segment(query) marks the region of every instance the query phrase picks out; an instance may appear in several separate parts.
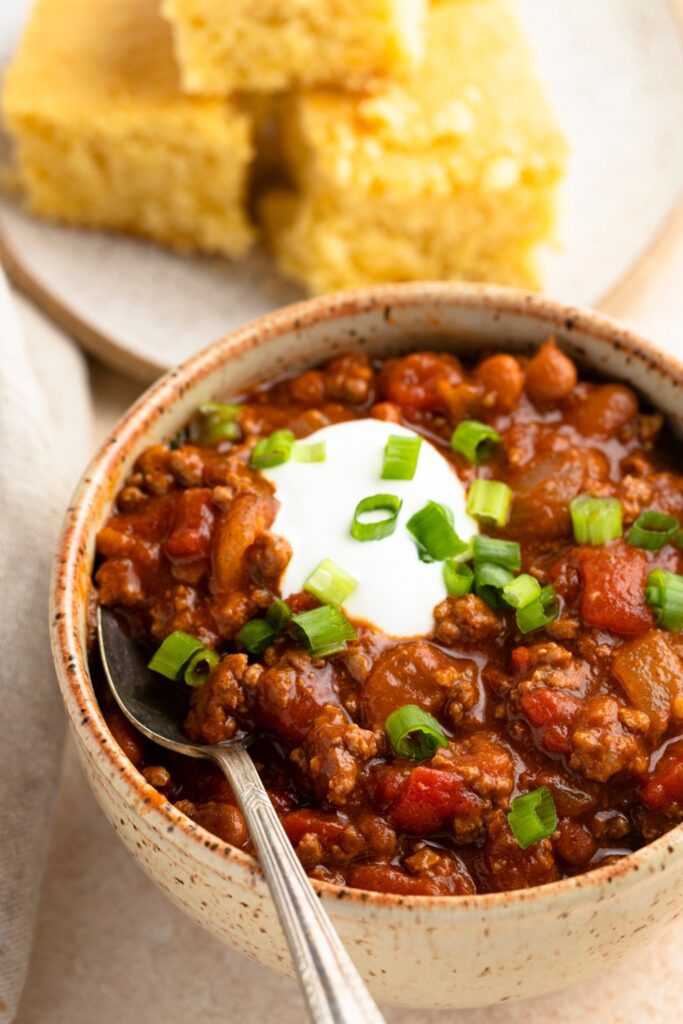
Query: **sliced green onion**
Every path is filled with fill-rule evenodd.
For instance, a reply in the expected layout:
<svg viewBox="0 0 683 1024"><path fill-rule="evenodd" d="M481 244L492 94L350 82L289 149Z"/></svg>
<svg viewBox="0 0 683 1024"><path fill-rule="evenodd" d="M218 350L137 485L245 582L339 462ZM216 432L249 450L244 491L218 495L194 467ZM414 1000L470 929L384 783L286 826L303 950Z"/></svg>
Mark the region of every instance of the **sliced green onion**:
<svg viewBox="0 0 683 1024"><path fill-rule="evenodd" d="M323 657L345 650L347 641L355 639L357 635L356 631L337 606L327 604L315 609L292 616L292 625L295 635L314 657Z"/></svg>
<svg viewBox="0 0 683 1024"><path fill-rule="evenodd" d="M291 621L292 615L292 611L285 601L278 599L270 606L266 615L267 620L276 630L281 630Z"/></svg>
<svg viewBox="0 0 683 1024"><path fill-rule="evenodd" d="M538 581L532 576L528 574L521 574L503 588L502 595L503 599L507 604L516 609L524 608L540 597L541 591L541 587Z"/></svg>
<svg viewBox="0 0 683 1024"><path fill-rule="evenodd" d="M204 650L204 645L195 637L181 631L176 631L167 636L147 665L149 669L164 676L169 679L179 681L183 678L183 669L193 655L198 651Z"/></svg>
<svg viewBox="0 0 683 1024"><path fill-rule="evenodd" d="M184 669L183 674L183 678L186 684L192 687L198 687L204 684L207 680L209 676L220 661L220 656L214 651L208 648L204 648L195 652L191 657Z"/></svg>
<svg viewBox="0 0 683 1024"><path fill-rule="evenodd" d="M465 563L448 560L444 562L443 573L444 582L449 595L459 597L465 596L471 591L474 581L474 573L470 566Z"/></svg>
<svg viewBox="0 0 683 1024"><path fill-rule="evenodd" d="M673 544L679 549L683 549L683 529L679 529L675 534L672 540Z"/></svg>
<svg viewBox="0 0 683 1024"><path fill-rule="evenodd" d="M645 510L634 522L627 536L627 542L631 545L645 550L658 551L675 538L680 528L680 521L674 516L666 514L656 510Z"/></svg>
<svg viewBox="0 0 683 1024"><path fill-rule="evenodd" d="M512 498L512 492L509 486L502 482L498 481L475 479L470 486L467 499L467 513L484 523L499 526L505 526L508 520Z"/></svg>
<svg viewBox="0 0 683 1024"><path fill-rule="evenodd" d="M559 614L559 601L553 585L542 588L540 594L528 604L518 609L516 613L516 623L518 628L524 635L545 627L555 620Z"/></svg>
<svg viewBox="0 0 683 1024"><path fill-rule="evenodd" d="M426 505L409 519L406 525L408 530L417 542L420 558L424 561L440 561L458 556L468 550L469 544L459 538L452 525L453 516L451 510L433 501L428 501Z"/></svg>
<svg viewBox="0 0 683 1024"><path fill-rule="evenodd" d="M237 634L236 638L239 645L252 655L260 655L278 636L281 630L264 618L254 618L244 625Z"/></svg>
<svg viewBox="0 0 683 1024"><path fill-rule="evenodd" d="M414 759L427 759L433 757L437 749L448 746L448 741L439 723L434 717L415 705L405 705L393 711L387 718L385 724L385 731L393 749L398 756Z"/></svg>
<svg viewBox="0 0 683 1024"><path fill-rule="evenodd" d="M416 470L423 437L408 437L401 435L391 435L385 447L383 467L380 479L389 480L413 480Z"/></svg>
<svg viewBox="0 0 683 1024"><path fill-rule="evenodd" d="M199 418L191 424L190 431L191 440L201 444L210 445L226 440L232 441L237 440L241 437L241 430L236 420L241 410L240 405L230 403L210 402L201 405L198 410Z"/></svg>
<svg viewBox="0 0 683 1024"><path fill-rule="evenodd" d="M289 430L277 430L267 437L259 440L253 448L250 461L252 466L257 469L263 469L272 468L286 463L290 458L295 441L293 432Z"/></svg>
<svg viewBox="0 0 683 1024"><path fill-rule="evenodd" d="M331 605L340 606L346 599L358 586L357 580L341 568L332 559L323 559L303 585L303 589L317 598L321 603Z"/></svg>
<svg viewBox="0 0 683 1024"><path fill-rule="evenodd" d="M454 451L463 455L471 462L479 464L490 458L501 439L500 434L492 428L476 420L464 420L456 428L451 437L451 447Z"/></svg>
<svg viewBox="0 0 683 1024"><path fill-rule="evenodd" d="M507 816L510 827L520 847L525 849L552 835L558 826L558 816L551 793L547 786L543 786L533 791L517 797L513 799L510 811Z"/></svg>
<svg viewBox="0 0 683 1024"><path fill-rule="evenodd" d="M244 625L237 635L238 644L251 654L259 656L269 645L275 641L282 631L292 619L292 612L288 605L280 599L276 599L270 606L264 618L255 618Z"/></svg>
<svg viewBox="0 0 683 1024"><path fill-rule="evenodd" d="M403 503L401 499L394 495L388 494L377 494L363 499L358 504L355 509L351 526L351 535L357 540L363 542L380 540L389 536L395 531L399 514ZM374 520L364 521L360 518L374 512L388 512L387 516Z"/></svg>
<svg viewBox="0 0 683 1024"><path fill-rule="evenodd" d="M239 415L243 408L241 405L233 403L210 402L201 404L198 410L203 417L218 416L225 421L230 420L235 420Z"/></svg>
<svg viewBox="0 0 683 1024"><path fill-rule="evenodd" d="M518 542L502 540L485 536L475 535L472 540L473 557L475 561L490 562L501 566L513 572L521 570L521 550Z"/></svg>
<svg viewBox="0 0 683 1024"><path fill-rule="evenodd" d="M683 576L660 569L656 569L650 573L647 580L646 599L653 609L657 625L661 628L674 631L680 631L683 627Z"/></svg>
<svg viewBox="0 0 683 1024"><path fill-rule="evenodd" d="M502 590L515 579L513 573L501 566L486 562L476 562L474 568L475 593L492 608L497 609L505 607L505 603L502 598Z"/></svg>
<svg viewBox="0 0 683 1024"><path fill-rule="evenodd" d="M570 510L575 540L579 544L595 546L605 544L622 536L622 512L620 502L615 497L595 497L588 494L583 494L572 500L570 504Z"/></svg>
<svg viewBox="0 0 683 1024"><path fill-rule="evenodd" d="M318 442L307 444L299 442L295 442L291 451L291 457L292 461L302 463L320 463L326 461L326 442Z"/></svg>

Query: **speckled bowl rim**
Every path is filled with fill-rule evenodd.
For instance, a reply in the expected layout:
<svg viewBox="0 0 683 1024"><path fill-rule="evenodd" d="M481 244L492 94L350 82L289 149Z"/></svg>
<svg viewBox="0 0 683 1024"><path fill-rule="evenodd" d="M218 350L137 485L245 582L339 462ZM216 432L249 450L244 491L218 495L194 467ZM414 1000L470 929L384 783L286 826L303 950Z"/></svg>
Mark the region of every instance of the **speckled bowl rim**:
<svg viewBox="0 0 683 1024"><path fill-rule="evenodd" d="M637 362L662 375L683 393L683 365L609 317L516 289L489 285L442 283L414 283L378 286L327 295L291 305L251 322L208 346L180 366L167 372L135 402L91 461L67 511L52 574L50 601L50 621L53 656L67 713L74 730L93 758L103 760L131 806L146 814L156 809L161 815L159 842L186 844L187 852L219 875L226 860L246 870L256 885L265 885L257 862L253 856L220 840L190 820L147 783L117 745L105 723L90 680L86 655L79 638L78 609L88 596L79 592L78 569L95 511L101 501L113 501L113 472L128 450L188 388L197 384L221 363L285 332L305 330L322 321L332 324L336 319L383 309L385 318L390 319L392 308L440 306L530 317L546 324L549 331L584 333L625 355L626 362ZM652 874L665 870L673 857L683 855L683 823L619 862L567 879L527 889L467 896L405 896L370 892L313 880L313 885L324 898L365 905L436 911L451 915L503 911L524 903L526 911L548 912L578 897L599 902L615 884L635 886Z"/></svg>

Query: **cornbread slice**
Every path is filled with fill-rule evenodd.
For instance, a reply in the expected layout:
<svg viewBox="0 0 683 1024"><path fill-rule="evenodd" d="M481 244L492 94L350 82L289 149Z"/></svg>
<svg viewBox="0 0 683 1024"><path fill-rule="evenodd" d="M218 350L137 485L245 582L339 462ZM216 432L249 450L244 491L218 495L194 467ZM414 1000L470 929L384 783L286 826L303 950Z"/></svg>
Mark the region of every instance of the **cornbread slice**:
<svg viewBox="0 0 683 1024"><path fill-rule="evenodd" d="M531 56L511 6L494 0L488 3L436 0L428 17L428 41L425 65L406 82L388 87L381 94L353 96L323 90L292 96L281 119L284 152L293 188L269 190L260 207L266 229L282 270L316 292L370 283L419 279L466 279L530 286L539 284L534 255L538 243L553 237L556 188L562 177L566 159L566 144L531 68Z"/></svg>
<svg viewBox="0 0 683 1024"><path fill-rule="evenodd" d="M417 63L423 52L423 23L428 0L286 0L176 0L162 0L162 11L173 26L184 89L192 94L223 95L237 90L274 91L296 85L338 84L351 89L369 86L374 80L407 71Z"/></svg>
<svg viewBox="0 0 683 1024"><path fill-rule="evenodd" d="M200 249L235 256L245 253L254 234L245 213L246 180L253 154L251 117L229 100L188 98L181 93L169 28L158 12L158 0L38 0L14 61L7 74L3 99L5 121L15 143L18 176L29 207L34 213L75 225L110 228L143 235L181 249Z"/></svg>

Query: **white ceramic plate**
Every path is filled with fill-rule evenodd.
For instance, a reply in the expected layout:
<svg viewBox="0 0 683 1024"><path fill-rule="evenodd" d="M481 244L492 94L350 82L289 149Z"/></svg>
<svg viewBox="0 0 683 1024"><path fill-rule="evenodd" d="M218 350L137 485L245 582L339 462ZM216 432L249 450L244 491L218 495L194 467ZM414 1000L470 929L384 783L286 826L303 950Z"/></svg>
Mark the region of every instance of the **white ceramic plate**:
<svg viewBox="0 0 683 1024"><path fill-rule="evenodd" d="M535 49L539 68L572 146L572 161L563 194L562 249L547 255L545 280L548 293L579 304L595 305L611 293L640 262L655 243L680 200L683 187L683 47L680 20L665 0L516 0ZM86 345L117 366L148 379L234 327L301 295L298 289L279 279L267 256L259 253L239 266L220 260L179 257L144 242L51 226L31 220L7 200L1 200L0 217L6 263L14 278ZM0 10L0 56L7 54L20 19L20 2L13 11Z"/></svg>

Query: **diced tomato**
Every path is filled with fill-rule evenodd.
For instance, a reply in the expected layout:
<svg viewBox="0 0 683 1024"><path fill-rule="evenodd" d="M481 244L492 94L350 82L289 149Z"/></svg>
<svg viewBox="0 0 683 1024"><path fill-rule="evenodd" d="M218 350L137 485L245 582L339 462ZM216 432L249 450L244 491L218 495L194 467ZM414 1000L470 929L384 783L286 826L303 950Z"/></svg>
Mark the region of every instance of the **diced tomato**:
<svg viewBox="0 0 683 1024"><path fill-rule="evenodd" d="M462 382L463 377L461 365L455 357L449 354L424 352L411 354L399 360L388 363L382 372L380 385L384 395L388 400L406 408L422 410L431 410L448 407L448 398L452 389Z"/></svg>
<svg viewBox="0 0 683 1024"><path fill-rule="evenodd" d="M645 592L647 577L651 567L644 551L620 541L609 546L581 548L578 555L583 586L580 604L581 619L585 624L624 635L636 634L652 628L654 624L653 614L645 600Z"/></svg>
<svg viewBox="0 0 683 1024"><path fill-rule="evenodd" d="M529 674L532 664L532 655L527 647L520 646L513 649L510 656L512 671L516 674L521 676Z"/></svg>
<svg viewBox="0 0 683 1024"><path fill-rule="evenodd" d="M105 527L121 531L133 537L147 541L161 541L166 534L171 516L174 496L167 496L158 498L151 497L133 512L112 516Z"/></svg>
<svg viewBox="0 0 683 1024"><path fill-rule="evenodd" d="M130 514L112 516L98 534L96 541L98 554L107 558L129 558L138 570L155 569L158 565L160 550L160 544L168 530L173 508L168 497L148 499L140 510Z"/></svg>
<svg viewBox="0 0 683 1024"><path fill-rule="evenodd" d="M307 834L315 834L324 847L329 847L339 842L348 824L336 815L307 809L300 809L284 814L281 819L284 828L291 843L295 845Z"/></svg>
<svg viewBox="0 0 683 1024"><path fill-rule="evenodd" d="M522 696L520 704L531 724L537 727L549 725L566 725L570 724L578 708L578 700L560 691L554 689L541 687Z"/></svg>
<svg viewBox="0 0 683 1024"><path fill-rule="evenodd" d="M463 780L454 773L424 766L420 766L413 770L400 789L396 801L390 809L389 818L395 826L411 834L424 835L437 832L447 826L453 818L470 814L479 805L476 796L468 790Z"/></svg>
<svg viewBox="0 0 683 1024"><path fill-rule="evenodd" d="M373 769L369 778L369 788L373 805L378 812L385 813L396 801L403 785L412 771L411 767L407 765L380 764Z"/></svg>
<svg viewBox="0 0 683 1024"><path fill-rule="evenodd" d="M523 695L520 700L520 707L526 719L537 730L536 741L540 747L552 753L564 754L570 751L569 729L579 706L577 699L559 690L541 687Z"/></svg>
<svg viewBox="0 0 683 1024"><path fill-rule="evenodd" d="M182 491L175 499L171 529L165 541L164 548L167 557L174 562L188 562L208 557L211 551L212 531L215 516L211 503L211 490L207 488L192 488Z"/></svg>
<svg viewBox="0 0 683 1024"><path fill-rule="evenodd" d="M640 795L643 802L654 810L666 810L671 808L673 804L683 805L683 739L670 744L641 788Z"/></svg>

